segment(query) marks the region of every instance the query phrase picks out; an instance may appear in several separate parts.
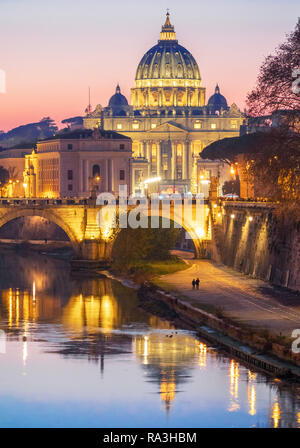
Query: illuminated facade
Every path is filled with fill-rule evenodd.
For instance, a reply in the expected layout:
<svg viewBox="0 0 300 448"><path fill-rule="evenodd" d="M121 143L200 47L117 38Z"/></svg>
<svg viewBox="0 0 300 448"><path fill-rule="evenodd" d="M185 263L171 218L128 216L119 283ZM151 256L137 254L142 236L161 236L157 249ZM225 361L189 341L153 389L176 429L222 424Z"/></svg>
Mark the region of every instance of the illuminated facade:
<svg viewBox="0 0 300 448"><path fill-rule="evenodd" d="M140 191L141 182L147 178L160 177L159 192L203 192L202 179L209 181L212 176L220 178L220 185L229 178L228 168L221 163L209 166L206 160L205 167L201 168L202 161L199 154L207 145L218 139L238 136L244 117L235 104L228 108L226 98L221 95L219 85L206 104L205 89L201 84L201 74L196 61L190 52L178 43L174 29L168 13L158 43L145 53L137 68L134 86L131 90L131 106L118 86L107 107L103 108L99 105L84 117L84 127L91 129L98 127L108 130L114 130L131 138L133 143L133 153L140 165L133 163L134 172L132 178L134 192ZM141 165L143 159L146 165Z"/></svg>
<svg viewBox="0 0 300 448"><path fill-rule="evenodd" d="M74 197L85 198L101 192L112 192L117 194L119 190L119 185L130 183L130 161L132 154L132 147L130 139L114 132L84 130L80 129L37 142L37 150L25 156L24 183L26 197L45 197L49 198L68 197Z"/></svg>
<svg viewBox="0 0 300 448"><path fill-rule="evenodd" d="M26 145L22 146L22 145L7 149L0 152L0 166L9 172L9 177L8 181L6 185L0 182L0 197L24 197L23 173L25 165L25 155L30 154L33 149L33 145Z"/></svg>

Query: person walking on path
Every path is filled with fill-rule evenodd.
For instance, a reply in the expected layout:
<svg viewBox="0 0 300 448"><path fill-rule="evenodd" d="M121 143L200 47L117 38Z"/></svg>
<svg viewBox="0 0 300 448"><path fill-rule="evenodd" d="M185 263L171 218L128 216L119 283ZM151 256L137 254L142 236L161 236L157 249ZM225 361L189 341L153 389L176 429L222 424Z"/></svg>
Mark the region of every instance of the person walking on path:
<svg viewBox="0 0 300 448"><path fill-rule="evenodd" d="M193 289L195 289L196 281L194 278L192 281L192 285Z"/></svg>
<svg viewBox="0 0 300 448"><path fill-rule="evenodd" d="M196 284L197 289L199 289L199 285L200 281L198 277L195 282Z"/></svg>

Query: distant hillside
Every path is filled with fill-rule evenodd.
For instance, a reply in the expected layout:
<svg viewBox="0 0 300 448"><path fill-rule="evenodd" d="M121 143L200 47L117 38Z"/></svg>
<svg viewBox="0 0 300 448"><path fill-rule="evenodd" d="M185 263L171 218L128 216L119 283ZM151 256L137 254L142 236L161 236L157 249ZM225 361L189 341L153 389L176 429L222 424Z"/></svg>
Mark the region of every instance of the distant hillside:
<svg viewBox="0 0 300 448"><path fill-rule="evenodd" d="M41 121L36 123L32 123L20 126L11 130L6 133L0 131L0 147L4 148L8 148L13 147L28 143L35 143L37 140L50 137L56 133L58 129L54 121L49 117L44 117Z"/></svg>

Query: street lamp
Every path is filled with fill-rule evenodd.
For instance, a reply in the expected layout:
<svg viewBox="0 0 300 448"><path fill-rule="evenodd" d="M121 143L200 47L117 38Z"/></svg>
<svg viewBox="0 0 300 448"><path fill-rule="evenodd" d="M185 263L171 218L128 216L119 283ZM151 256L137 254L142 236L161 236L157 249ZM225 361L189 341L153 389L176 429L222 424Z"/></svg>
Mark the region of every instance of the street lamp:
<svg viewBox="0 0 300 448"><path fill-rule="evenodd" d="M24 190L24 199L26 196L27 183L24 182L23 184Z"/></svg>

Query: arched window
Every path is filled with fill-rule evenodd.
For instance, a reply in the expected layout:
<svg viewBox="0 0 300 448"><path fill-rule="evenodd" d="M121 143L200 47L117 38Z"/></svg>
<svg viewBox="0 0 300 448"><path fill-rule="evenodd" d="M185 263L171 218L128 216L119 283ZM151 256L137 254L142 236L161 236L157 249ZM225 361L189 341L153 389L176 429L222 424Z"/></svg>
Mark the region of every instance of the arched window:
<svg viewBox="0 0 300 448"><path fill-rule="evenodd" d="M100 177L100 166L98 164L94 164L96 165L93 165L93 168L92 173L93 177Z"/></svg>

